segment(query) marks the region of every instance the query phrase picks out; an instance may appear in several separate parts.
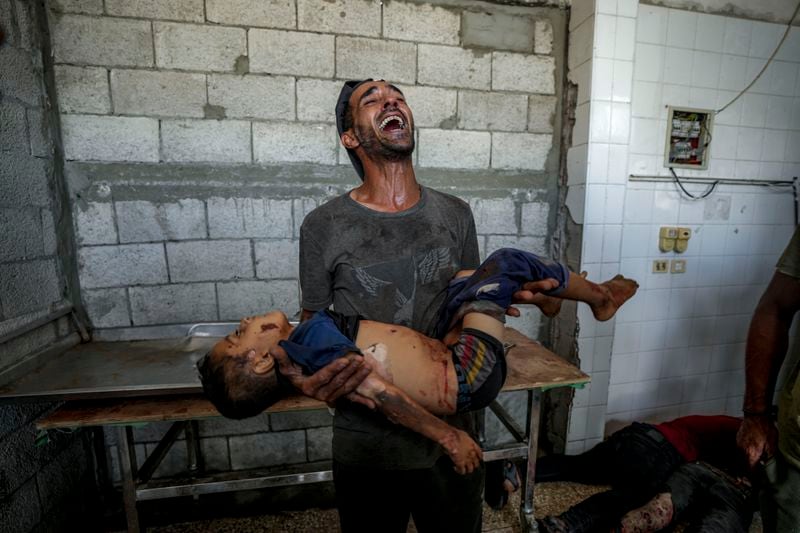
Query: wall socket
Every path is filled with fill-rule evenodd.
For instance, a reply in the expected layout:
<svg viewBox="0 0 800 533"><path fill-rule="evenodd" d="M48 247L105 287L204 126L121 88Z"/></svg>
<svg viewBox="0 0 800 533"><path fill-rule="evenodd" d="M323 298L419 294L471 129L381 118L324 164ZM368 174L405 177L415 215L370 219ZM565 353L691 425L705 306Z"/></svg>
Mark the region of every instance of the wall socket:
<svg viewBox="0 0 800 533"><path fill-rule="evenodd" d="M670 261L670 272L674 274L681 274L686 272L686 260L682 259L675 259Z"/></svg>
<svg viewBox="0 0 800 533"><path fill-rule="evenodd" d="M669 261L665 259L658 259L653 261L652 266L652 273L669 273Z"/></svg>

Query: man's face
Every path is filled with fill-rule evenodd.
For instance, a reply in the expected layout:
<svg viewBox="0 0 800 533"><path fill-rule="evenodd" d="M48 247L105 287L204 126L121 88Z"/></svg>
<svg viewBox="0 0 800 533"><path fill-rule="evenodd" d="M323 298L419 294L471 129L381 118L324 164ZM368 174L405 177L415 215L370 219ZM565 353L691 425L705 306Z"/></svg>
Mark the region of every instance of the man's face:
<svg viewBox="0 0 800 533"><path fill-rule="evenodd" d="M356 138L367 154L388 159L403 159L412 153L414 148L414 131L413 116L402 93L397 87L383 81L365 82L357 88L350 97L349 104L353 119L353 132Z"/></svg>
<svg viewBox="0 0 800 533"><path fill-rule="evenodd" d="M237 330L220 340L213 348L211 352L211 357L223 357L238 356L252 350L254 353L250 355L253 370L260 374L274 369L275 361L270 352L277 345L278 341L288 339L292 328L283 312L275 311L263 315L243 318Z"/></svg>

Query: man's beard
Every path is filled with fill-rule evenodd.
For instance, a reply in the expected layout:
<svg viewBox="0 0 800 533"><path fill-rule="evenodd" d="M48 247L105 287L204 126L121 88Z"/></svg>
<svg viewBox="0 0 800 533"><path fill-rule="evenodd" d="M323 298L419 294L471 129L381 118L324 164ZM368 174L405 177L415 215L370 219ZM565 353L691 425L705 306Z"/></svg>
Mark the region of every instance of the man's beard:
<svg viewBox="0 0 800 533"><path fill-rule="evenodd" d="M396 161L400 161L410 157L414 150L416 144L412 133L409 145L403 145L391 144L377 137L373 129L356 125L354 129L357 138L360 144L368 156L373 160Z"/></svg>

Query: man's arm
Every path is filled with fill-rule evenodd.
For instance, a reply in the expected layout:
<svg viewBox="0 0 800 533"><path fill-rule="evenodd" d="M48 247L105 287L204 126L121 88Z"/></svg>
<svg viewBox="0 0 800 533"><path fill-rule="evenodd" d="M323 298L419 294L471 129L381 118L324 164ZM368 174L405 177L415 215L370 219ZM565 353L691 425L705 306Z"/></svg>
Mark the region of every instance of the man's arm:
<svg viewBox="0 0 800 533"><path fill-rule="evenodd" d="M737 435L737 444L744 453L750 466L754 466L763 455L771 456L776 449L777 431L770 417L773 396L778 373L785 357L788 344L788 336L794 314L800 307L800 280L780 272L776 272L756 308L748 333L746 348L746 382L744 404L744 418Z"/></svg>

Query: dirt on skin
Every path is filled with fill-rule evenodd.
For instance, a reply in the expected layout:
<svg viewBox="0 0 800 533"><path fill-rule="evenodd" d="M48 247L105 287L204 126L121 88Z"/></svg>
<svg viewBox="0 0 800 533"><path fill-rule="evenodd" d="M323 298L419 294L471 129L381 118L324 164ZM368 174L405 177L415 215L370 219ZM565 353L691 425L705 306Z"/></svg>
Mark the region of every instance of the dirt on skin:
<svg viewBox="0 0 800 533"><path fill-rule="evenodd" d="M596 306L591 306L593 314L598 321L606 321L613 317L619 308L636 293L639 287L638 283L634 280L625 277L617 274L614 278L599 285L600 289L606 294L606 298L603 304Z"/></svg>

